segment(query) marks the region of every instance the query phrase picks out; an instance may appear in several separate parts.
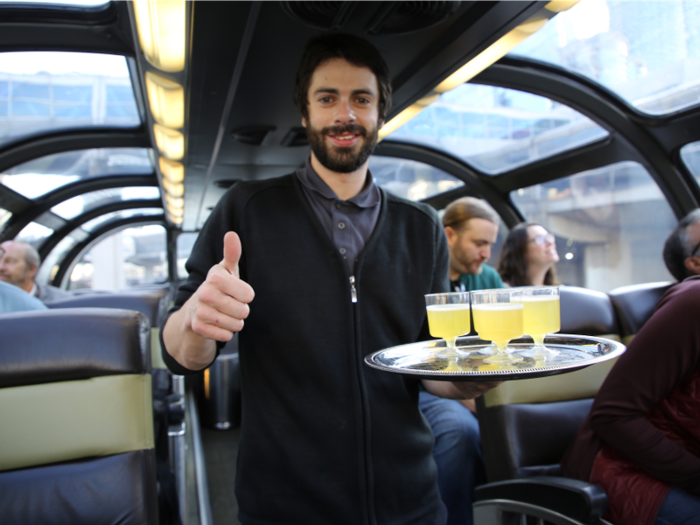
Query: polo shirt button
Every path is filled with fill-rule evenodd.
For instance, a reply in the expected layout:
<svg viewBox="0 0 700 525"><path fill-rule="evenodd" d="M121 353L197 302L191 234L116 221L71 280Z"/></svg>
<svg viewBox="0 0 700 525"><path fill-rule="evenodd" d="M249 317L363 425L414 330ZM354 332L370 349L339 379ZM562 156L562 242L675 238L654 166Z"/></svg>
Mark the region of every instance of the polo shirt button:
<svg viewBox="0 0 700 525"><path fill-rule="evenodd" d="M345 224L344 222L339 222L338 224L338 228L340 229L344 229L346 225Z"/></svg>
<svg viewBox="0 0 700 525"><path fill-rule="evenodd" d="M346 253L346 249L341 247L339 250L341 254L345 255Z"/></svg>

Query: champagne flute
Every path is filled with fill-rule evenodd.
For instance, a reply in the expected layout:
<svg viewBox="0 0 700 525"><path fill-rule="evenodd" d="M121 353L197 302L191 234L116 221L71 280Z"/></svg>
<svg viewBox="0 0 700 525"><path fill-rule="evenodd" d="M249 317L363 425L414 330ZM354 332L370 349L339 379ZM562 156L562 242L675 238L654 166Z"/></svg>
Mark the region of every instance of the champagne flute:
<svg viewBox="0 0 700 525"><path fill-rule="evenodd" d="M481 339L491 341L497 346L497 352L492 356L484 359L484 362L498 364L510 364L521 361L520 357L512 355L507 345L510 340L518 338L524 334L523 323L523 304L514 300L521 292L517 289L494 289L470 292L475 329Z"/></svg>
<svg viewBox="0 0 700 525"><path fill-rule="evenodd" d="M456 337L469 333L471 328L470 315L469 292L450 292L425 295L426 307L430 333L432 336L444 339L446 344L446 350L440 354L453 360L458 356L456 348Z"/></svg>
<svg viewBox="0 0 700 525"><path fill-rule="evenodd" d="M544 344L544 339L546 335L560 330L560 294L558 286L536 286L521 288L521 296L515 297L515 301L523 303L524 309L523 317L524 325L524 333L532 337L535 345L531 350L523 351L520 355L541 359L551 358L559 354L558 350L547 348Z"/></svg>

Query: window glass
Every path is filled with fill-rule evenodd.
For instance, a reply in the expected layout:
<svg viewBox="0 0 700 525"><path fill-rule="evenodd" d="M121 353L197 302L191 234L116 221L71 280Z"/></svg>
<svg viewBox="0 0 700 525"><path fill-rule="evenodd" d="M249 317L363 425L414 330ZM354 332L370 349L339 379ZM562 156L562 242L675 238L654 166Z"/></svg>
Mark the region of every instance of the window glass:
<svg viewBox="0 0 700 525"><path fill-rule="evenodd" d="M165 211L161 208L137 208L135 209L124 210L105 214L89 221L82 225L82 229L91 232L103 226L110 221L123 219L138 216L145 216L162 215Z"/></svg>
<svg viewBox="0 0 700 525"><path fill-rule="evenodd" d="M160 190L156 187L126 187L124 188L115 188L96 191L77 196L62 202L51 209L52 212L65 219L70 220L84 213L101 206L116 202L138 199L156 199L160 197Z"/></svg>
<svg viewBox="0 0 700 525"><path fill-rule="evenodd" d="M693 175L698 183L700 184L700 142L695 142L684 146L681 150L681 157L688 169Z"/></svg>
<svg viewBox="0 0 700 525"><path fill-rule="evenodd" d="M12 215L12 213L4 209L0 208L0 231L2 228Z"/></svg>
<svg viewBox="0 0 700 525"><path fill-rule="evenodd" d="M109 235L92 246L73 267L70 275L68 287L70 290L85 288L100 290L114 291L145 284L163 283L167 281L166 233L164 227L159 225L148 225L128 228Z"/></svg>
<svg viewBox="0 0 700 525"><path fill-rule="evenodd" d="M59 267L65 256L78 242L71 236L66 236L56 245L41 264L36 276L36 280L41 284L49 284L53 279L58 271Z"/></svg>
<svg viewBox="0 0 700 525"><path fill-rule="evenodd" d="M448 152L487 174L497 174L598 140L608 135L607 131L573 109L547 98L516 90L467 83L441 95L438 100L387 137L393 139L421 144Z"/></svg>
<svg viewBox="0 0 700 525"><path fill-rule="evenodd" d="M125 57L114 55L67 52L0 52L0 145L35 133L76 127L101 126L135 127L139 125L140 121L127 64Z"/></svg>
<svg viewBox="0 0 700 525"><path fill-rule="evenodd" d="M177 238L177 274L179 279L187 279L188 273L185 268L185 264L192 250L194 244L198 236L198 233L189 232L187 233L181 233Z"/></svg>
<svg viewBox="0 0 700 525"><path fill-rule="evenodd" d="M20 231L15 240L21 241L30 244L38 249L46 238L53 233L53 230L40 224L33 222L31 222Z"/></svg>
<svg viewBox="0 0 700 525"><path fill-rule="evenodd" d="M624 1L586 0L553 18L538 32L517 47L510 53L549 62L574 71L600 83L643 112L654 114L663 114L700 104L700 3L696 0L674 1Z"/></svg>
<svg viewBox="0 0 700 525"><path fill-rule="evenodd" d="M370 157L369 167L376 183L384 189L396 195L410 200L417 201L445 192L464 185L464 182L435 167L416 161L375 155Z"/></svg>
<svg viewBox="0 0 700 525"><path fill-rule="evenodd" d="M32 200L70 183L96 177L114 175L144 175L153 173L154 169L149 156L149 150L141 148L105 148L71 151L45 156L19 165L0 173L0 182L20 194Z"/></svg>
<svg viewBox="0 0 700 525"><path fill-rule="evenodd" d="M556 236L560 261L557 265L557 273L564 284L581 286L604 292L620 286L657 281L673 280L663 262L662 252L665 239L678 222L661 191L643 166L635 162L625 161L550 182L521 189L511 193L512 200L528 221L538 222Z"/></svg>

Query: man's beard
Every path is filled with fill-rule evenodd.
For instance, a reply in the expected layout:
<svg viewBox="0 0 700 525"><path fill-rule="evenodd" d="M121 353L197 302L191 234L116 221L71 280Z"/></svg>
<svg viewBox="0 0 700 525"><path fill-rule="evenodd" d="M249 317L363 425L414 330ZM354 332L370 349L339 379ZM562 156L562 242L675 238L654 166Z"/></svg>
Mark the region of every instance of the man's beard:
<svg viewBox="0 0 700 525"><path fill-rule="evenodd" d="M331 171L339 173L350 173L356 170L366 162L376 146L378 137L378 127L368 130L357 124L349 124L344 126L329 126L319 130L307 125L307 136L314 155L323 166ZM328 145L325 139L326 135L339 135L345 132L356 133L365 139L356 153L355 147L340 147L332 145Z"/></svg>

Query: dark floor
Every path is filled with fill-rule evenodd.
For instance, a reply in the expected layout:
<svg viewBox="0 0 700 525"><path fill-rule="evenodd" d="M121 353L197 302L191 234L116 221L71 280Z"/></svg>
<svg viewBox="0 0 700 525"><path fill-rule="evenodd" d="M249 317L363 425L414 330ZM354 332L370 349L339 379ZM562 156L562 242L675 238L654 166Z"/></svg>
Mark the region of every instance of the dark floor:
<svg viewBox="0 0 700 525"><path fill-rule="evenodd" d="M209 428L202 428L201 432L202 442L206 465L208 486L213 520L213 525L240 525L236 515L238 510L234 492L235 470L239 436L239 428L228 430L217 430Z"/></svg>

